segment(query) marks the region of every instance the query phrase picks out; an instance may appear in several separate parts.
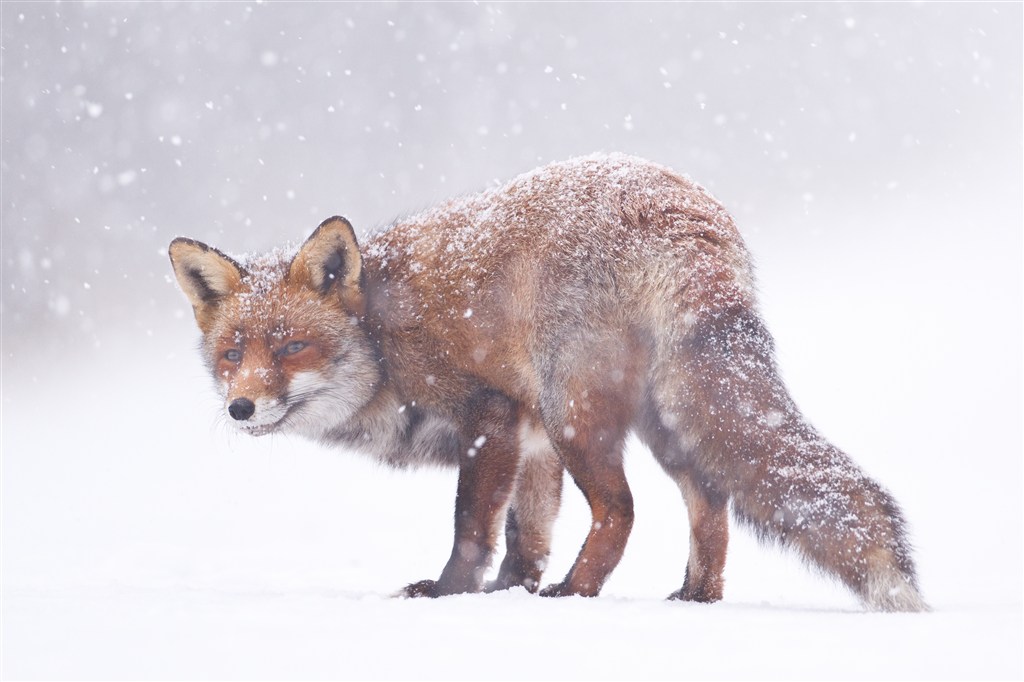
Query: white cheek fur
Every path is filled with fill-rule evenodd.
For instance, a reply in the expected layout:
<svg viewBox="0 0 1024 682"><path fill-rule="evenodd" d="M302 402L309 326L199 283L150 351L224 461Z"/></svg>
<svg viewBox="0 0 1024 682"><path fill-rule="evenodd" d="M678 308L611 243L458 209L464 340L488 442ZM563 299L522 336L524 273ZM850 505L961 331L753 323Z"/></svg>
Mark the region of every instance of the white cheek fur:
<svg viewBox="0 0 1024 682"><path fill-rule="evenodd" d="M286 407L292 410L288 415L287 428L308 437L319 438L345 424L372 396L375 390L375 376L365 371L360 371L361 366L357 363L345 363L335 366L327 372L306 371L297 373L289 382Z"/></svg>

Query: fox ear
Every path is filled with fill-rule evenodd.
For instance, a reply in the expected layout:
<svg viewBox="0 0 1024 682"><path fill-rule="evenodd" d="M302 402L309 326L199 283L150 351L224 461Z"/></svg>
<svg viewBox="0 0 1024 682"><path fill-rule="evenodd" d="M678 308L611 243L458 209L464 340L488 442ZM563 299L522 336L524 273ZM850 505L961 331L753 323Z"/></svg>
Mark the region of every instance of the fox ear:
<svg viewBox="0 0 1024 682"><path fill-rule="evenodd" d="M292 281L313 290L322 296L337 292L346 308L361 315L365 309L362 281L362 260L352 225L344 217L334 216L321 223L300 249L290 264L288 277Z"/></svg>
<svg viewBox="0 0 1024 682"><path fill-rule="evenodd" d="M191 303L198 323L201 329L206 330L209 317L221 300L240 289L245 272L238 263L216 249L197 241L185 238L177 238L171 242L168 253L179 285Z"/></svg>

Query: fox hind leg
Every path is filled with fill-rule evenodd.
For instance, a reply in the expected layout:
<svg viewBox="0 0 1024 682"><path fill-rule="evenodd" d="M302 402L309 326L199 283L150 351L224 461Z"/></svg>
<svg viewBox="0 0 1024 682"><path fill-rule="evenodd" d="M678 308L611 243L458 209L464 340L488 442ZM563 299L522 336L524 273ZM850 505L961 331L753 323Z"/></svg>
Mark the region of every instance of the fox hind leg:
<svg viewBox="0 0 1024 682"><path fill-rule="evenodd" d="M536 592L550 552L551 532L561 501L563 467L543 428L525 419L519 428L520 464L505 524L506 555L500 566L496 579L486 586L488 592L522 585L530 592Z"/></svg>
<svg viewBox="0 0 1024 682"><path fill-rule="evenodd" d="M723 575L728 543L728 496L708 488L687 472L680 472L676 479L685 500L690 523L690 547L683 587L670 595L669 599L676 599L709 603L722 600L724 581Z"/></svg>
<svg viewBox="0 0 1024 682"><path fill-rule="evenodd" d="M561 443L559 450L566 468L586 498L592 512L592 526L573 566L562 582L543 588L541 596L566 596L571 595L596 596L611 572L621 559L633 522L633 499L625 477L621 457L621 446L624 440L624 432L612 446L594 457L589 455L589 434L575 435L584 443Z"/></svg>
<svg viewBox="0 0 1024 682"><path fill-rule="evenodd" d="M548 413L544 415L547 430L564 466L585 496L592 513L592 523L586 539L574 564L562 582L547 587L541 591L541 596L596 596L611 572L621 559L634 520L633 499L624 473L622 456L625 438L633 418L634 404L622 393L602 390L599 383L593 381L589 390L577 386L569 393L578 397L563 401L574 407L563 414L561 419Z"/></svg>
<svg viewBox="0 0 1024 682"><path fill-rule="evenodd" d="M663 424L654 405L649 403L638 422L638 433L667 474L678 484L686 506L690 528L689 552L683 587L671 594L668 599L702 602L715 602L722 599L724 583L723 575L728 545L728 495L718 489L695 470L695 454L683 448L677 431Z"/></svg>

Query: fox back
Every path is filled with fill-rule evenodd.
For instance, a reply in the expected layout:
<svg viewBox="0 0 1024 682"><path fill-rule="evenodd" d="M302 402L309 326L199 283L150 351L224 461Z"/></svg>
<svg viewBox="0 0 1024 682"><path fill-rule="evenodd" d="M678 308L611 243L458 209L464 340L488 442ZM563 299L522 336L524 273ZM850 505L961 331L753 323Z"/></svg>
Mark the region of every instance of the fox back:
<svg viewBox="0 0 1024 682"><path fill-rule="evenodd" d="M772 340L757 311L750 258L731 217L705 189L663 167L630 156L582 158L541 168L481 194L449 201L435 210L397 221L361 247L345 218L328 218L297 251L237 260L198 242L180 239L171 244L170 256L204 337L203 350L233 423L247 433L291 432L370 453L395 466L430 462L460 467L453 552L439 579L414 582L403 593L429 596L521 585L536 591L550 548L550 529L559 504L563 467L585 494L595 521L569 574L541 595L596 595L622 555L633 520L632 497L622 469L622 444L631 430L639 435L684 494L691 523L690 556L683 585L672 597L706 602L721 599L729 510L762 537L778 540L847 584L871 609L922 610L902 516L892 497L805 422L776 370ZM494 582L484 586L483 575L504 524L507 552Z"/></svg>

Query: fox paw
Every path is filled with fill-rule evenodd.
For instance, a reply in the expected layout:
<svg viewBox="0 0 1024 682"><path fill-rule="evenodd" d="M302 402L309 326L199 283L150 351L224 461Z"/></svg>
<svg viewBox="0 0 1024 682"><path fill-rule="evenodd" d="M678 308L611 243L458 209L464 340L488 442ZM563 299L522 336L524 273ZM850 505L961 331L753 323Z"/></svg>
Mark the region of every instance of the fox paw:
<svg viewBox="0 0 1024 682"><path fill-rule="evenodd" d="M396 596L407 598L415 598L422 597L435 598L441 595L439 587L438 581L434 580L424 580L410 584L398 592Z"/></svg>
<svg viewBox="0 0 1024 682"><path fill-rule="evenodd" d="M713 603L721 600L722 596L720 592L716 593L710 590L691 590L684 587L669 595L667 599L672 600L688 601L702 603Z"/></svg>
<svg viewBox="0 0 1024 682"><path fill-rule="evenodd" d="M574 595L578 593L569 588L566 582L562 582L549 585L539 591L539 595L543 597L561 597Z"/></svg>

